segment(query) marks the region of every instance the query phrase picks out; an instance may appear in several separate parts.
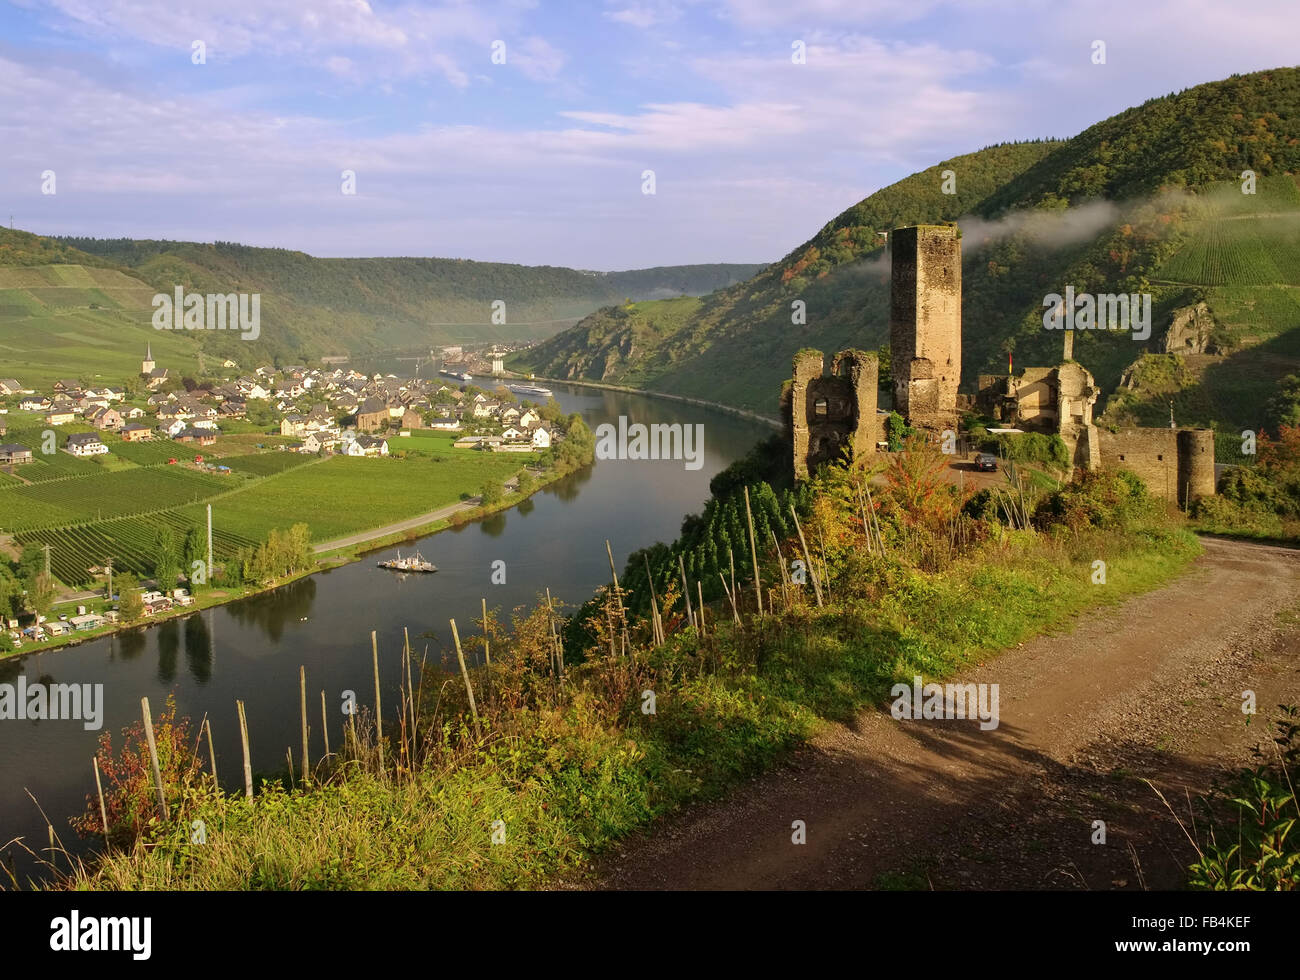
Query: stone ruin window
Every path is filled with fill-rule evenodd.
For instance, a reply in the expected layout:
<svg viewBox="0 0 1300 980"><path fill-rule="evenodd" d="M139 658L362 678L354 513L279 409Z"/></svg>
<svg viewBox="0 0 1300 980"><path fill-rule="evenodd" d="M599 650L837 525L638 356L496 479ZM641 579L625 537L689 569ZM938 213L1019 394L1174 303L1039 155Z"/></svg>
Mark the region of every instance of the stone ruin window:
<svg viewBox="0 0 1300 980"><path fill-rule="evenodd" d="M814 406L814 414L819 417L826 417L828 410L828 401L824 398L815 399Z"/></svg>
<svg viewBox="0 0 1300 980"><path fill-rule="evenodd" d="M1159 461L1163 461L1163 454L1158 454L1157 456L1157 460Z"/></svg>

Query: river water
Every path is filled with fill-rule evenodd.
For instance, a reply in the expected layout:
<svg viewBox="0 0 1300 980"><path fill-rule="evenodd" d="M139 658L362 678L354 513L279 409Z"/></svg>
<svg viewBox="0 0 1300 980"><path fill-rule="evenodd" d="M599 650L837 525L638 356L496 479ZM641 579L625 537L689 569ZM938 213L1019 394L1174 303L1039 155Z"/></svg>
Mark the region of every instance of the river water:
<svg viewBox="0 0 1300 980"><path fill-rule="evenodd" d="M306 666L312 756L321 756L320 690L326 691L332 748L342 743L341 691L353 689L362 705L374 703L370 632L377 630L385 705L396 705L403 626L408 628L418 654L428 645L430 663L440 662L451 642L449 620L454 618L463 637L472 634L482 598L505 617L517 606L534 603L545 588L575 609L610 577L604 542L609 539L620 574L631 551L677 537L684 516L699 510L707 498L709 479L773 431L762 424L708 409L642 396L551 384L565 412L580 412L591 428L626 416L629 422L703 424L702 468L689 471L680 460L603 460L544 489L509 511L422 539L417 547L440 571L431 575L400 575L375 567L398 549L371 552L355 563L319 573L268 593L149 627L72 647L0 661L0 683L14 684L22 673L30 683L104 685L103 730L115 734L140 717L140 698L147 695L156 718L169 694L174 694L181 715L211 718L220 777L227 787L243 782L235 700L245 701L254 770L284 769L287 746L300 755L298 666ZM30 791L70 849L77 840L66 819L83 810L95 784L91 762L99 733L71 720L0 720L0 846L20 836L34 849L46 845L47 829ZM495 561L505 561L505 584L491 583ZM31 863L13 854L20 871Z"/></svg>

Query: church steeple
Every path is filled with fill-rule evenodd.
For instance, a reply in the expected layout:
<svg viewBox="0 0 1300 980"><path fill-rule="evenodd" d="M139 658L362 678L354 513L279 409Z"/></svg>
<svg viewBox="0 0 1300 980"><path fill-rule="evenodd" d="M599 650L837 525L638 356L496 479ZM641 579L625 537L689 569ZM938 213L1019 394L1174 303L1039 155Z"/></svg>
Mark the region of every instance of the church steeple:
<svg viewBox="0 0 1300 980"><path fill-rule="evenodd" d="M141 369L141 374L148 375L155 369L155 362L152 356L151 347L151 343L147 343L147 349L145 358L142 362Z"/></svg>

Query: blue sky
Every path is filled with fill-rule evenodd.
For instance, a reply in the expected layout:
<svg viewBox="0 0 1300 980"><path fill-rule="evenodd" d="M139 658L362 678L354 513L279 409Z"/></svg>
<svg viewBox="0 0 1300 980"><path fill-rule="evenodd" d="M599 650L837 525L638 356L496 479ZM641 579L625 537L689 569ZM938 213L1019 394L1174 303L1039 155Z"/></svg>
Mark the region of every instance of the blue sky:
<svg viewBox="0 0 1300 980"><path fill-rule="evenodd" d="M0 216L36 233L236 241L331 256L430 255L604 269L714 261L765 262L780 258L845 208L893 181L954 155L1005 140L1068 135L1149 98L1238 72L1295 64L1300 47L1297 0L810 0L689 0L575 3L310 0L0 0ZM356 172L356 195L340 192L344 169ZM655 171L656 194L641 193L645 169ZM1095 40L1106 41L1106 64L1092 63ZM55 171L57 194L41 193L46 170ZM806 45L806 64L792 64L793 42ZM193 42L204 42L207 63L193 64ZM492 63L496 41L504 42L505 64Z"/></svg>

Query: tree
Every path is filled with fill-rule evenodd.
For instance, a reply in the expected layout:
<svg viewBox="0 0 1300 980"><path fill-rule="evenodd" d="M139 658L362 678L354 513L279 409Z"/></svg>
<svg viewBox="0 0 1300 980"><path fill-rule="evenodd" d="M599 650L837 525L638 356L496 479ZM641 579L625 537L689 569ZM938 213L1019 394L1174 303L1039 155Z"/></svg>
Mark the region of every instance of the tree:
<svg viewBox="0 0 1300 980"><path fill-rule="evenodd" d="M163 524L156 533L153 552L154 556L153 573L159 589L167 592L174 588L179 575L180 551L177 544L175 532L170 525Z"/></svg>
<svg viewBox="0 0 1300 980"><path fill-rule="evenodd" d="M127 572L122 572L115 576L115 583L120 597L119 606L119 613L122 621L129 624L137 622L143 618L145 611L138 581L134 574Z"/></svg>
<svg viewBox="0 0 1300 980"><path fill-rule="evenodd" d="M483 486L480 492L481 501L480 502L482 506L493 506L500 502L504 495L504 488L500 480L489 480Z"/></svg>
<svg viewBox="0 0 1300 980"><path fill-rule="evenodd" d="M184 572L189 582L191 590L195 591L208 585L211 577L211 570L206 568L207 557L206 536L203 528L196 526L190 528L186 535L183 546ZM196 562L200 563L199 567L205 570L201 576L196 576L194 572Z"/></svg>
<svg viewBox="0 0 1300 980"><path fill-rule="evenodd" d="M525 495L531 493L535 486L535 479L531 472L526 469L520 473L518 480L518 492Z"/></svg>

